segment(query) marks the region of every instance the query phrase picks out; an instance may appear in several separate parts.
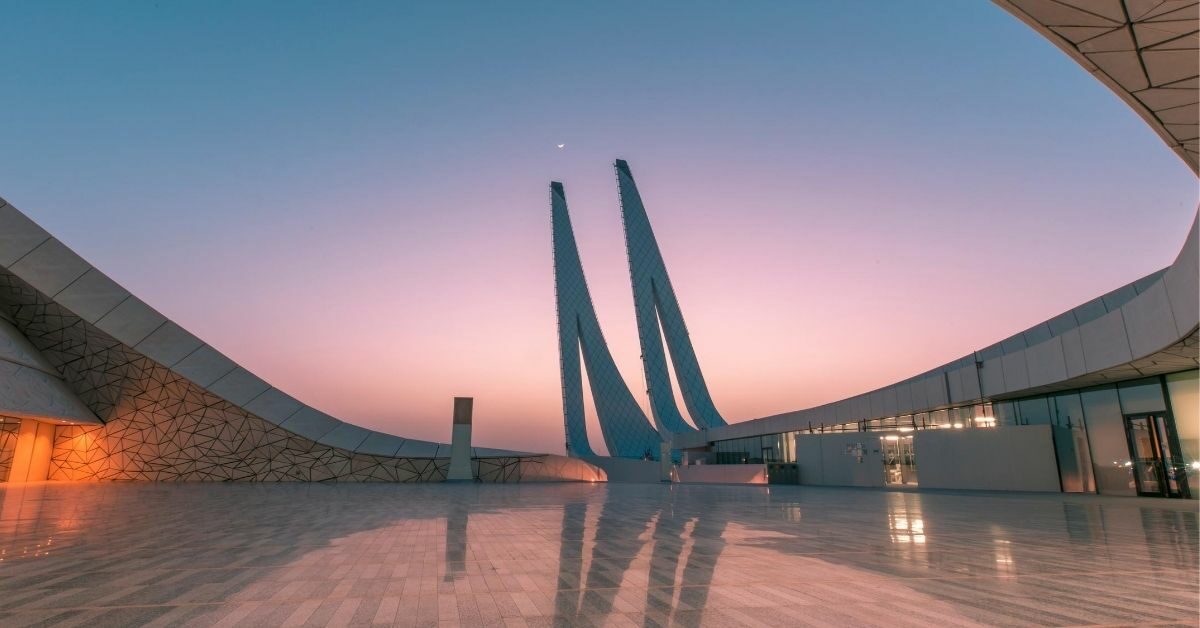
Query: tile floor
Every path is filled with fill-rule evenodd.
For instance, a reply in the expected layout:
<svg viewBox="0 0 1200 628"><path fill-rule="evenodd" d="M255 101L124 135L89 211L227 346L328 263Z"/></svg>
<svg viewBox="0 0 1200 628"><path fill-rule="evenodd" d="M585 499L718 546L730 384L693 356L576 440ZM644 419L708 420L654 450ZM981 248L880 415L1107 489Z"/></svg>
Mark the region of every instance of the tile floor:
<svg viewBox="0 0 1200 628"><path fill-rule="evenodd" d="M593 484L547 485L95 484L51 483L0 488L0 626L85 625L299 626L304 625L620 626L1101 625L1141 623L1196 626L1199 607L1197 503L1052 495L916 493L854 489Z"/></svg>

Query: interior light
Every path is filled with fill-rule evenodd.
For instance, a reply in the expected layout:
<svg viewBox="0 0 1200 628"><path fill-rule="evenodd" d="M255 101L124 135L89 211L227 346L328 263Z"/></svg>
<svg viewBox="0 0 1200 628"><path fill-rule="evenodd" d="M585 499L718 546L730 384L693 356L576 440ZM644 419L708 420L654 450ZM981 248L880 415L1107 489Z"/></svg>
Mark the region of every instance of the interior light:
<svg viewBox="0 0 1200 628"><path fill-rule="evenodd" d="M1200 461L1194 461L1190 466L1194 469L1200 470Z"/></svg>
<svg viewBox="0 0 1200 628"><path fill-rule="evenodd" d="M893 435L884 436L885 440L891 441L894 441L899 440L899 436Z"/></svg>
<svg viewBox="0 0 1200 628"><path fill-rule="evenodd" d="M957 429L960 429L964 427L962 423L956 423L952 425L954 426L953 427Z"/></svg>

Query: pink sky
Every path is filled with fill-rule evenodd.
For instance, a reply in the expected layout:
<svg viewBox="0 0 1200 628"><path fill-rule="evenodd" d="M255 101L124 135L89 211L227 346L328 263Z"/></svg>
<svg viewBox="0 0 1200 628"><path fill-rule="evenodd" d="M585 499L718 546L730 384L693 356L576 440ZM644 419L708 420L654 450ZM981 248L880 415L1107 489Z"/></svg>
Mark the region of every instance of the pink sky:
<svg viewBox="0 0 1200 628"><path fill-rule="evenodd" d="M200 19L183 9L115 16L99 8L66 12L29 4L5 38L10 66L0 117L21 122L0 129L0 194L150 304L282 390L344 420L403 436L446 441L454 395L475 396L477 445L561 453L563 443L547 189L550 179L564 181L589 284L606 337L632 390L644 389L611 160L630 160L717 408L732 422L812 406L880 387L965 355L1170 263L1197 209L1196 178L1122 102L1050 44L1003 11L983 3L878 4L868 13L833 4L783 3L737 14L707 4L686 15L632 3L619 13L581 6L525 12L497 8L358 6L327 29L327 16L232 5ZM863 35L847 48L843 33Z"/></svg>

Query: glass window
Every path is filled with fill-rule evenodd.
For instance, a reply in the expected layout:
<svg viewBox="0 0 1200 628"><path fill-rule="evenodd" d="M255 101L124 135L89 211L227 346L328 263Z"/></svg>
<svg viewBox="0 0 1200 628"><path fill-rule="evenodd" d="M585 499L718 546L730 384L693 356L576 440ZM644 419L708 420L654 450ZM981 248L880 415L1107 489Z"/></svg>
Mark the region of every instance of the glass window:
<svg viewBox="0 0 1200 628"><path fill-rule="evenodd" d="M1122 410L1124 414L1135 414L1164 412L1166 408L1162 393L1162 388L1159 378L1154 378L1133 382L1119 384L1119 392Z"/></svg>
<svg viewBox="0 0 1200 628"><path fill-rule="evenodd" d="M1165 378L1173 418L1184 464L1187 470L1188 485L1193 498L1200 496L1200 371L1194 370L1170 375Z"/></svg>
<svg viewBox="0 0 1200 628"><path fill-rule="evenodd" d="M1017 415L1015 402L1006 401L992 403L995 421L995 424L1000 426L1017 425Z"/></svg>
<svg viewBox="0 0 1200 628"><path fill-rule="evenodd" d="M967 428L973 426L973 408L967 405L966 407L954 408L949 411L950 420L954 428Z"/></svg>
<svg viewBox="0 0 1200 628"><path fill-rule="evenodd" d="M1063 488L1067 492L1096 492L1095 481L1087 435L1083 419L1083 408L1078 391L1057 395L1052 398L1056 425L1068 429L1056 430L1055 440Z"/></svg>
<svg viewBox="0 0 1200 628"><path fill-rule="evenodd" d="M1083 408L1077 392L1058 395L1054 397L1055 415L1055 424L1066 427L1079 428L1083 426Z"/></svg>
<svg viewBox="0 0 1200 628"><path fill-rule="evenodd" d="M1043 398L1025 399L1018 401L1020 423L1026 425L1040 425L1052 423L1049 399Z"/></svg>
<svg viewBox="0 0 1200 628"><path fill-rule="evenodd" d="M778 434L762 436L761 441L761 456L764 462L783 462L782 441L782 437Z"/></svg>
<svg viewBox="0 0 1200 628"><path fill-rule="evenodd" d="M1108 387L1084 391L1080 395L1090 447L1095 480L1099 492L1105 494L1136 495L1132 472L1132 468L1120 402L1115 388Z"/></svg>
<svg viewBox="0 0 1200 628"><path fill-rule="evenodd" d="M976 405L973 408L973 422L976 427L995 427L997 422L993 414L993 406L989 402L988 404Z"/></svg>

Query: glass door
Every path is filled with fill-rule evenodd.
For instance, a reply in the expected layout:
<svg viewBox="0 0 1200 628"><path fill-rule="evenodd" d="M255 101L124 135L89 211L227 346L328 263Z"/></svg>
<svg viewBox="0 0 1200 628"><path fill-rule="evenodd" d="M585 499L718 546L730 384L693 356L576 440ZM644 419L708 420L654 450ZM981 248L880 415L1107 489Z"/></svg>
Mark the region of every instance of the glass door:
<svg viewBox="0 0 1200 628"><path fill-rule="evenodd" d="M1175 451L1179 446L1174 445L1170 427L1162 414L1126 415L1125 423L1137 495L1167 497L1187 497L1186 476L1179 473L1179 456Z"/></svg>
<svg viewBox="0 0 1200 628"><path fill-rule="evenodd" d="M891 485L915 485L917 481L915 459L912 436L887 435L880 438L885 477L885 483Z"/></svg>
<svg viewBox="0 0 1200 628"><path fill-rule="evenodd" d="M902 476L905 484L913 485L917 484L917 472L915 460L915 454L913 446L913 437L910 435L900 437L898 442L900 447Z"/></svg>

